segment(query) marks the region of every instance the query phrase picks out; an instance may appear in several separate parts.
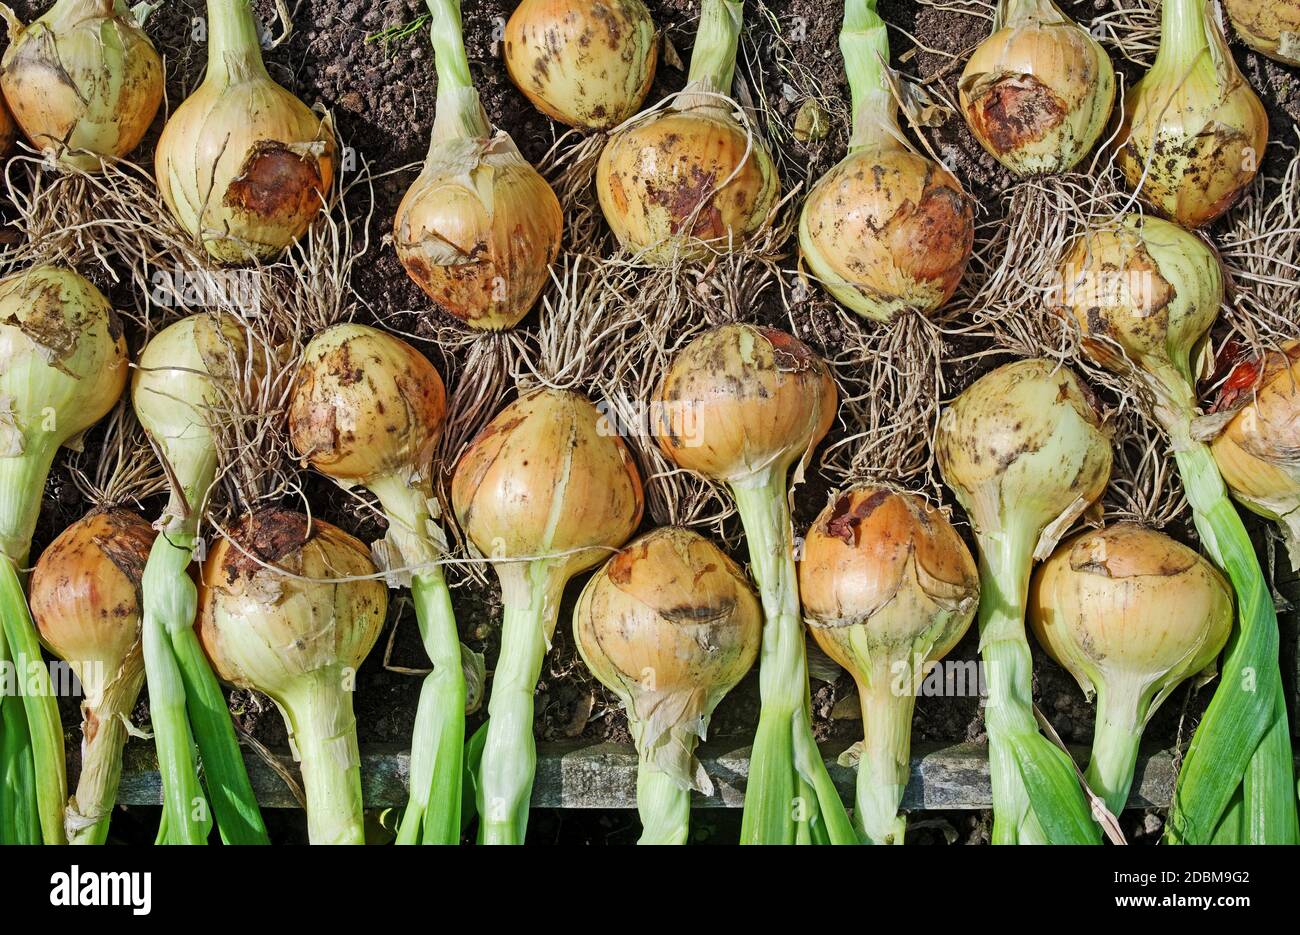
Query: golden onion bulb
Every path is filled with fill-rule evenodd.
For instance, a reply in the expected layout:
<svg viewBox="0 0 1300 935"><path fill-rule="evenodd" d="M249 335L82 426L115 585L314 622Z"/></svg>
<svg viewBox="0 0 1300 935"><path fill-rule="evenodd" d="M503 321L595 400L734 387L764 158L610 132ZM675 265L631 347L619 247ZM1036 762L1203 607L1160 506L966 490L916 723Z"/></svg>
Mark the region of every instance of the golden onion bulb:
<svg viewBox="0 0 1300 935"><path fill-rule="evenodd" d="M1250 396L1211 445L1220 473L1235 498L1253 512L1280 524L1294 570L1300 571L1300 342L1294 341L1258 360L1239 364L1228 383Z"/></svg>
<svg viewBox="0 0 1300 935"><path fill-rule="evenodd" d="M1062 270L1064 310L1078 323L1085 339L1085 350L1101 364L1114 368L1122 367L1124 357L1148 373L1177 372L1189 386L1195 383L1191 369L1194 349L1215 320L1225 292L1221 266L1214 252L1198 237L1167 221L1130 213L1116 223L1088 232L1069 249Z"/></svg>
<svg viewBox="0 0 1300 935"><path fill-rule="evenodd" d="M1034 574L1027 615L1034 632L1049 655L1070 672L1088 696L1097 695L1097 725L1088 777L1089 785L1117 815L1127 800L1140 734L1154 711L1182 681L1210 667L1228 638L1233 623L1233 596L1227 580L1198 553L1158 532L1131 524L1118 524L1100 530L1086 531L1062 543Z"/></svg>
<svg viewBox="0 0 1300 935"><path fill-rule="evenodd" d="M1206 0L1165 0L1162 10L1162 35L1159 53L1150 70L1125 98L1123 119L1117 139L1117 162L1130 186L1156 211L1190 229L1202 226L1223 214L1255 178L1268 141L1268 118L1262 103L1238 68L1215 17L1206 13Z"/></svg>
<svg viewBox="0 0 1300 935"><path fill-rule="evenodd" d="M652 17L641 0L522 0L506 24L503 49L506 68L512 80L531 102L549 116L572 127L607 130L625 121L639 110L652 84L656 68L659 39Z"/></svg>
<svg viewBox="0 0 1300 935"><path fill-rule="evenodd" d="M1115 75L1108 54L1090 34L1068 17L1050 0L1033 0L1029 3L1001 0L997 7L992 34L975 49L967 63L958 86L961 107L971 131L985 149L1018 177L1068 172L1091 151L1106 126L1115 98Z"/></svg>
<svg viewBox="0 0 1300 935"><path fill-rule="evenodd" d="M659 446L673 463L719 482L735 482L766 472L784 478L786 470L824 439L834 419L838 392L826 364L799 339L778 330L734 322L705 332L676 355L655 393L653 414Z"/></svg>
<svg viewBox="0 0 1300 935"><path fill-rule="evenodd" d="M574 612L574 633L579 652L593 675L622 700L642 763L668 776L678 788L712 792L712 782L693 755L697 741L704 739L714 707L751 668L758 655L763 620L760 602L740 568L713 543L686 528L658 528L627 545L592 576L582 592Z"/></svg>
<svg viewBox="0 0 1300 935"><path fill-rule="evenodd" d="M317 470L346 486L363 485L394 476L405 482L429 478L433 454L442 433L447 400L443 381L434 366L410 344L374 328L350 323L335 325L320 333L308 343L295 382L288 415L291 441L302 458Z"/></svg>
<svg viewBox="0 0 1300 935"><path fill-rule="evenodd" d="M818 281L842 304L861 315L885 322L907 308L928 314L943 305L957 289L971 254L974 240L973 203L957 179L939 164L897 143L887 141L854 151L813 186L801 214L798 236L803 259Z"/></svg>
<svg viewBox="0 0 1300 935"><path fill-rule="evenodd" d="M17 138L19 132L12 115L2 96L0 96L0 159L8 154Z"/></svg>
<svg viewBox="0 0 1300 935"><path fill-rule="evenodd" d="M161 59L130 8L121 0L57 0L50 10L28 26L10 18L10 44L0 63L0 89L22 133L39 149L60 148L59 159L82 170L96 171L103 159L119 159L134 150L150 126L162 100L165 82Z"/></svg>
<svg viewBox="0 0 1300 935"><path fill-rule="evenodd" d="M1275 60L1292 65L1300 65L1300 0L1224 0L1224 8L1238 35L1249 47Z"/></svg>
<svg viewBox="0 0 1300 935"><path fill-rule="evenodd" d="M945 517L916 496L873 484L860 484L836 496L814 521L806 536L799 571L799 589L805 617L817 645L854 677L860 698L865 736L860 748L855 822L871 844L902 844L906 821L897 813L910 773L910 734L915 695L931 664L947 655L969 628L979 602L979 576L969 550Z"/></svg>

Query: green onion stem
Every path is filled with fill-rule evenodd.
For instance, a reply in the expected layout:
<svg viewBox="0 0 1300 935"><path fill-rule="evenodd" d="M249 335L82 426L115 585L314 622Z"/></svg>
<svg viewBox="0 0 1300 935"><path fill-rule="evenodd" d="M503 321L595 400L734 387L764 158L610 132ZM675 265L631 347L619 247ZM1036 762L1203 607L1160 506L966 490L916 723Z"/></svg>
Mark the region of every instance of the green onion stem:
<svg viewBox="0 0 1300 935"><path fill-rule="evenodd" d="M107 686L102 697L95 706L84 706L84 717L81 768L74 796L68 808L72 818L68 831L69 843L77 845L102 845L106 842L113 807L115 803L122 770L122 751L127 738L127 729L122 717L129 714L143 684L142 674L134 677L116 680Z"/></svg>
<svg viewBox="0 0 1300 935"><path fill-rule="evenodd" d="M1156 61L1152 66L1176 66L1186 70L1198 57L1209 49L1206 15L1206 0L1161 0L1161 32Z"/></svg>
<svg viewBox="0 0 1300 935"><path fill-rule="evenodd" d="M555 626L564 580L556 580L560 560L539 559L520 563L502 563L497 566L504 606L500 653L493 675L486 738L481 760L478 808L480 819L480 838L483 844L523 844L536 764L536 751L533 731L534 697L548 643Z"/></svg>
<svg viewBox="0 0 1300 935"><path fill-rule="evenodd" d="M890 57L887 26L876 11L877 0L846 0L843 26L840 34L839 41L851 94L853 132L849 144L849 152L863 148L899 132L897 122L897 104L885 77Z"/></svg>
<svg viewBox="0 0 1300 935"><path fill-rule="evenodd" d="M429 484L411 485L390 477L368 485L380 501L390 523L390 531L405 562L422 568L412 575L412 591L418 627L433 669L424 679L413 733L410 772L410 800L404 812L397 838L399 844L457 844L460 840L466 690L459 635L447 583L438 562L439 550L428 532L432 519L427 505L433 494Z"/></svg>
<svg viewBox="0 0 1300 935"><path fill-rule="evenodd" d="M1039 733L1032 702L1032 659L1024 628L1025 606L1036 538L1013 530L979 534L981 597L978 620L981 650L988 691L985 713L989 742L994 811L993 844L1099 843L1101 837L1067 755Z"/></svg>
<svg viewBox="0 0 1300 935"><path fill-rule="evenodd" d="M910 743L915 697L910 680L902 692L895 692L897 687L884 667L878 667L869 683L859 679L858 686L864 732L857 772L854 823L870 844L904 844L907 819L898 812L910 774Z"/></svg>
<svg viewBox="0 0 1300 935"><path fill-rule="evenodd" d="M1133 779L1143 726L1134 721L1134 707L1131 699L1107 695L1104 687L1098 687L1096 707L1097 712L1090 761L1084 776L1088 786L1097 796L1101 797L1112 814L1118 816L1127 802Z"/></svg>
<svg viewBox="0 0 1300 935"><path fill-rule="evenodd" d="M0 844L41 844L39 814L36 799L34 767L26 716L15 683L13 694L9 690L9 686L0 684ZM0 664L13 665L4 631L0 626Z"/></svg>
<svg viewBox="0 0 1300 935"><path fill-rule="evenodd" d="M269 77L262 57L260 29L249 0L207 0L208 23L207 80L236 81L259 77Z"/></svg>
<svg viewBox="0 0 1300 935"><path fill-rule="evenodd" d="M365 837L359 751L351 689L351 674L334 664L306 674L294 694L281 700L292 734L292 741L299 757L306 800L309 839L312 844L365 844Z"/></svg>
<svg viewBox="0 0 1300 935"><path fill-rule="evenodd" d="M814 741L804 636L793 553L793 534L787 495L785 466L730 484L748 541L752 573L759 587L765 616L760 657L760 717L751 756L741 833L742 844L784 844L809 841L819 825L832 844L854 844L858 839Z"/></svg>
<svg viewBox="0 0 1300 935"><path fill-rule="evenodd" d="M431 146L452 140L486 140L492 136L492 129L473 82L463 38L462 18L459 0L426 0L431 16L430 35L434 51L438 82L436 107Z"/></svg>
<svg viewBox="0 0 1300 935"><path fill-rule="evenodd" d="M688 842L690 818L690 790L681 787L675 779L660 770L643 757L639 763L637 777L637 807L643 830L638 845L684 845Z"/></svg>
<svg viewBox="0 0 1300 935"><path fill-rule="evenodd" d="M678 97L675 106L682 110L698 107L725 107L714 95L731 96L735 65L743 21L744 9L742 0L702 0L700 17L689 67L687 83L683 93Z"/></svg>

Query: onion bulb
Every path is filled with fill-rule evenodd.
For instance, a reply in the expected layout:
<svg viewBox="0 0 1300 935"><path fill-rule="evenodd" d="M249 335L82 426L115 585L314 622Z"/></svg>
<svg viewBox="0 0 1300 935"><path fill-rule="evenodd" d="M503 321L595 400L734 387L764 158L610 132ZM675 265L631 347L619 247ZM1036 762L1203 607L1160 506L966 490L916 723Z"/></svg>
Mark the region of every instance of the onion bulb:
<svg viewBox="0 0 1300 935"><path fill-rule="evenodd" d="M165 80L161 58L142 29L143 15L120 0L57 0L47 12L29 25L23 25L5 6L11 41L0 63L0 88L19 127L36 148L58 148L60 160L85 171L98 171L102 159L119 159L133 151L149 128L163 98Z"/></svg>
<svg viewBox="0 0 1300 935"><path fill-rule="evenodd" d="M302 459L343 487L364 486L378 497L389 525L385 543L392 565L410 569L411 589L420 633L433 666L421 693L412 746L411 799L403 814L397 842L457 844L461 835L461 787L466 689L459 638L447 585L439 563L445 551L445 538L434 522L437 510L432 481L432 459L444 427L446 399L443 381L434 366L412 346L394 336L363 325L339 324L322 331L307 344L295 381L289 409L289 437Z"/></svg>
<svg viewBox="0 0 1300 935"><path fill-rule="evenodd" d="M642 520L643 494L638 472L623 441L602 431L602 416L588 399L572 391L544 388L525 393L500 412L465 449L452 477L451 494L456 517L470 542L490 560L501 584L503 607L501 646L489 701L489 720L478 785L481 841L492 844L521 844L525 833L536 758L533 734L533 697L556 622L564 587L572 576L599 563L629 538Z"/></svg>
<svg viewBox="0 0 1300 935"><path fill-rule="evenodd" d="M1040 733L1032 710L1032 660L1023 625L1032 561L1045 556L1061 535L1102 493L1110 476L1112 455L1109 438L1091 395L1070 370L1045 359L1026 359L1004 365L977 380L941 414L934 450L945 481L967 513L979 546L981 590L979 621L981 653L988 679L987 715L994 803L993 843L1097 843L1099 833L1075 778L1070 758Z"/></svg>
<svg viewBox="0 0 1300 935"><path fill-rule="evenodd" d="M549 280L549 267L559 253L564 215L553 190L521 154L509 134L491 128L472 81L463 40L459 0L427 0L432 15L431 32L438 74L437 104L429 149L423 170L401 201L394 220L394 246L408 275L440 307L472 328L493 331L511 328L528 313Z"/></svg>
<svg viewBox="0 0 1300 935"><path fill-rule="evenodd" d="M910 775L910 733L916 693L932 664L947 655L968 630L979 601L979 575L969 551L945 516L916 496L873 484L860 484L836 496L818 516L805 537L798 579L805 618L819 647L854 677L860 699L865 737L860 746L854 822L870 844L903 844L906 821L897 811Z"/></svg>
<svg viewBox="0 0 1300 935"><path fill-rule="evenodd" d="M939 164L920 154L906 139L897 123L897 105L886 77L889 51L886 26L875 11L875 0L847 0L840 42L853 99L854 124L847 157L819 180L809 194L800 217L799 241L804 264L835 299L859 315L887 323L903 310L931 313L947 301L959 284L971 254L974 235L973 204L958 180Z"/></svg>
<svg viewBox="0 0 1300 935"><path fill-rule="evenodd" d="M729 98L743 16L743 3L738 0L703 0L687 86L669 105L653 111L613 135L602 152L597 166L596 187L603 214L621 246L650 263L667 265L675 259L699 260L719 251L736 251L766 220L779 199L780 183L772 156L757 135L738 121Z"/></svg>
<svg viewBox="0 0 1300 935"><path fill-rule="evenodd" d="M1131 524L1118 524L1100 530L1084 532L1061 544L1034 574L1028 618L1040 643L1058 663L1071 673L1089 698L1096 696L1097 712L1092 754L1086 776L1089 786L1117 816L1127 801L1142 732L1153 713L1181 682L1212 667L1231 630L1233 615L1232 591L1224 577L1196 552L1158 532Z"/></svg>
<svg viewBox="0 0 1300 935"><path fill-rule="evenodd" d="M660 40L653 19L641 0L522 0L506 24L503 51L507 70L514 83L535 106L554 119L576 128L605 130L619 125L638 111L654 79Z"/></svg>
<svg viewBox="0 0 1300 935"><path fill-rule="evenodd" d="M386 587L377 579L366 545L327 522L272 508L250 516L214 545L203 567L197 624L202 643L220 677L238 687L261 691L271 697L284 716L303 775L310 840L312 844L363 844L364 830L358 748L352 698L357 670L382 632L387 604Z"/></svg>
<svg viewBox="0 0 1300 935"><path fill-rule="evenodd" d="M1093 148L1109 120L1115 97L1115 75L1109 56L1098 42L1049 0L999 0L994 17L992 34L973 51L959 82L960 104L970 130L983 147L1018 177L1064 173L1076 166Z"/></svg>
<svg viewBox="0 0 1300 935"><path fill-rule="evenodd" d="M1123 120L1117 139L1117 162L1129 184L1156 211L1190 229L1209 223L1227 210L1252 181L1261 163L1268 138L1268 120L1264 107L1236 65L1216 18L1207 12L1207 0L1163 0L1160 48L1153 66L1125 98Z"/></svg>
<svg viewBox="0 0 1300 935"><path fill-rule="evenodd" d="M248 0L208 0L208 63L203 83L171 114L154 153L158 187L173 217L218 262L231 264L272 258L297 240L324 208L337 164L332 126L269 76L262 58L257 25Z"/></svg>
<svg viewBox="0 0 1300 935"><path fill-rule="evenodd" d="M1247 46L1271 58L1290 65L1300 65L1300 0L1224 0L1224 8L1237 34Z"/></svg>
<svg viewBox="0 0 1300 935"><path fill-rule="evenodd" d="M1279 351L1271 351L1260 360L1243 362L1235 369L1227 384L1252 391L1211 447L1217 465L1234 498L1255 513L1279 524L1290 555L1292 568L1300 572L1300 341L1291 341Z"/></svg>
<svg viewBox="0 0 1300 935"><path fill-rule="evenodd" d="M742 571L714 544L691 530L670 527L655 530L629 544L594 574L583 590L574 612L574 638L585 664L596 678L621 699L639 755L638 802L645 844L686 844L689 830L690 791L712 794L713 784L694 754L697 742L705 738L714 707L751 668L758 654L762 625L761 605Z"/></svg>
<svg viewBox="0 0 1300 935"><path fill-rule="evenodd" d="M813 739L807 669L788 495L790 466L805 462L830 428L835 416L837 391L826 364L798 339L777 330L736 323L709 329L676 354L655 393L651 418L657 441L667 458L678 466L729 486L745 529L752 573L759 586L765 616L760 667L761 712L751 759L741 836L742 843L856 843L857 839ZM797 796L802 808L790 809Z"/></svg>
<svg viewBox="0 0 1300 935"><path fill-rule="evenodd" d="M42 554L31 576L30 607L43 643L71 666L83 690L81 768L77 788L67 806L67 835L70 844L101 844L105 842L119 783L129 718L145 679L141 634L141 579L155 533L151 525L136 513L120 509L105 509L92 512L63 531Z"/></svg>

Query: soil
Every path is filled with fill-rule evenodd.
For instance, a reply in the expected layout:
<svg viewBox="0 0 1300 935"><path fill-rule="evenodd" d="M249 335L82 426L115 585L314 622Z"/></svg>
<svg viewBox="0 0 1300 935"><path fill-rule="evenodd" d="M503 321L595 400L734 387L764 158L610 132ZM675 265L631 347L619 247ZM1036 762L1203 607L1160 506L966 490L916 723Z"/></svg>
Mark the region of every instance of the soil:
<svg viewBox="0 0 1300 935"><path fill-rule="evenodd" d="M331 108L339 135L376 174L369 254L357 268L354 287L369 316L425 335L437 315L406 275L383 238L391 228L396 207L423 158L433 117L435 81L433 57L423 27L395 37L401 26L420 22L422 0L300 0L294 11L295 31L286 43L265 55L271 75L308 103ZM513 0L465 0L464 16L470 65L491 120L509 131L527 158L539 162L560 132L535 108L509 83L495 43ZM537 737L627 740L626 722L614 699L586 673L562 622L537 692ZM880 0L880 11L890 25L894 59L912 76L937 79L953 95L961 59L988 33L985 18L905 0ZM836 43L840 16L827 0L765 0L798 63L819 88L848 97ZM382 650L387 633L361 671L355 699L361 743L403 742L411 733L420 679L385 669ZM172 0L155 11L147 29L166 58L170 106L182 100L204 73L203 6L193 0ZM978 145L960 118L930 132L930 142L985 210L994 210L1011 179ZM1072 679L1035 648L1035 698L1066 742L1085 743L1090 739L1091 709ZM1300 117L1300 74L1236 46L1238 61L1269 107L1273 138L1295 142L1294 124ZM918 740L957 741L984 738L978 698L922 697L916 706L915 735ZM558 813L538 816L531 834L537 840L611 842L635 839L634 815ZM500 606L495 588L469 581L456 590L456 610L466 642L493 663ZM832 684L814 682L814 709L819 737L850 739L861 735L849 680L842 676ZM970 813L915 815L912 840L936 842L988 840L988 816ZM84 509L61 464L51 477L34 554ZM718 708L711 735L729 739L749 734L757 713L757 680L752 674ZM231 697L239 724L272 748L287 742L280 716L266 700L242 691ZM698 0L646 0L656 20L684 62L692 44ZM319 479L307 479L319 514L368 540L380 537L382 530ZM815 177L842 157L845 132L835 126L827 140L805 144L790 141L781 161ZM1179 690L1147 731L1150 742L1164 744L1189 736L1192 722L1208 692L1184 707L1185 691ZM391 665L419 669L424 657L408 606L394 600ZM822 353L834 353L840 325L823 299L802 308L801 334ZM751 3L740 73L754 82L754 62L770 61L772 31ZM792 124L800 96L787 94L781 74L770 67L762 72L762 92ZM736 815L715 813L701 816L694 832L701 841L734 839ZM826 481L815 477L800 494L796 522L805 527L825 499ZM650 100L681 88L684 72L665 63L660 69ZM768 324L785 325L786 314L769 295L752 316ZM1139 815L1124 818L1138 840L1158 833L1158 818ZM1090 0L1062 5L1075 18L1086 22L1109 2ZM948 658L977 659L977 637L972 631ZM17 0L14 7L25 20L46 4ZM147 161L162 122L161 115L137 157ZM957 392L978 373L953 373L950 389ZM272 4L254 0L262 22L271 22ZM435 344L420 344L433 360L442 356ZM288 834L298 826L295 816L282 816ZM154 826L147 809L138 819L142 829ZM76 724L77 714L69 708L65 723Z"/></svg>

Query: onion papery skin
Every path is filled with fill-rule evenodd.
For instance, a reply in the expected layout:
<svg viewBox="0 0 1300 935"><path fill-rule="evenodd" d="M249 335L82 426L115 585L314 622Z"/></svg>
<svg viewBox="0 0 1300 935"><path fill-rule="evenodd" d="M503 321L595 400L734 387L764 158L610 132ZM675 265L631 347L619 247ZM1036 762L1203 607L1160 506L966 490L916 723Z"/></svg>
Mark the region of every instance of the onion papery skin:
<svg viewBox="0 0 1300 935"><path fill-rule="evenodd" d="M1065 173L1077 165L1094 147L1107 124L1115 99L1115 72L1106 50L1090 35L1061 12L1050 0L1041 0L1027 9L1013 2L1001 8L993 33L975 49L966 65L959 83L960 104L970 130L987 152L1020 178Z"/></svg>
<svg viewBox="0 0 1300 935"><path fill-rule="evenodd" d="M680 111L669 110L653 113L613 135L600 156L595 180L603 214L621 246L648 262L666 264L675 259L701 260L716 252L736 250L766 221L780 197L780 183L772 157L762 141L745 130L726 109L706 105Z"/></svg>
<svg viewBox="0 0 1300 935"><path fill-rule="evenodd" d="M372 576L377 572L363 543L327 522L282 510L266 510L246 519L213 546L203 567L197 626L202 644L219 676L234 686L265 692L283 712L303 768L311 843L364 843L364 837L357 737L351 697L356 671L382 632L387 606L387 586Z"/></svg>
<svg viewBox="0 0 1300 935"><path fill-rule="evenodd" d="M638 112L654 80L660 39L650 14L641 0L522 0L506 24L503 57L512 81L538 109L564 124L583 129L607 130L620 124Z"/></svg>
<svg viewBox="0 0 1300 935"><path fill-rule="evenodd" d="M824 438L834 419L838 391L826 365L801 340L778 330L735 322L712 329L690 343L675 358L655 394L658 443L668 458L680 466L721 482L743 480L767 471L779 476Z"/></svg>
<svg viewBox="0 0 1300 935"><path fill-rule="evenodd" d="M9 109L2 96L0 96L0 159L9 154L18 136L19 130Z"/></svg>
<svg viewBox="0 0 1300 935"><path fill-rule="evenodd" d="M887 323L905 309L927 314L942 306L957 288L970 257L974 240L973 203L956 178L937 163L892 141L855 150L816 183L808 197L800 218L799 239L802 256L809 270L836 300L859 315Z"/></svg>
<svg viewBox="0 0 1300 935"><path fill-rule="evenodd" d="M559 254L564 216L554 191L503 132L488 139L462 139L441 143L435 140L424 169L401 201L394 221L394 245L408 276L441 308L474 329L496 331L513 327L529 312L549 280L549 267Z"/></svg>
<svg viewBox="0 0 1300 935"><path fill-rule="evenodd" d="M1294 66L1300 65L1300 2L1296 0L1224 0L1224 8L1239 38L1251 48L1277 61Z"/></svg>
<svg viewBox="0 0 1300 935"><path fill-rule="evenodd" d="M11 23L11 42L0 63L0 86L14 119L30 142L38 148L67 147L58 157L66 163L84 171L98 171L102 159L120 159L136 148L151 124L163 99L164 79L162 60L130 9L120 0L58 0L48 12L25 28Z"/></svg>
<svg viewBox="0 0 1300 935"><path fill-rule="evenodd" d="M224 75L210 70L202 85L171 115L158 142L155 158L156 179L165 203L178 222L218 263L233 264L272 259L301 236L321 212L330 191L336 164L335 142L330 124L269 77L260 62L254 66L232 58Z"/></svg>

